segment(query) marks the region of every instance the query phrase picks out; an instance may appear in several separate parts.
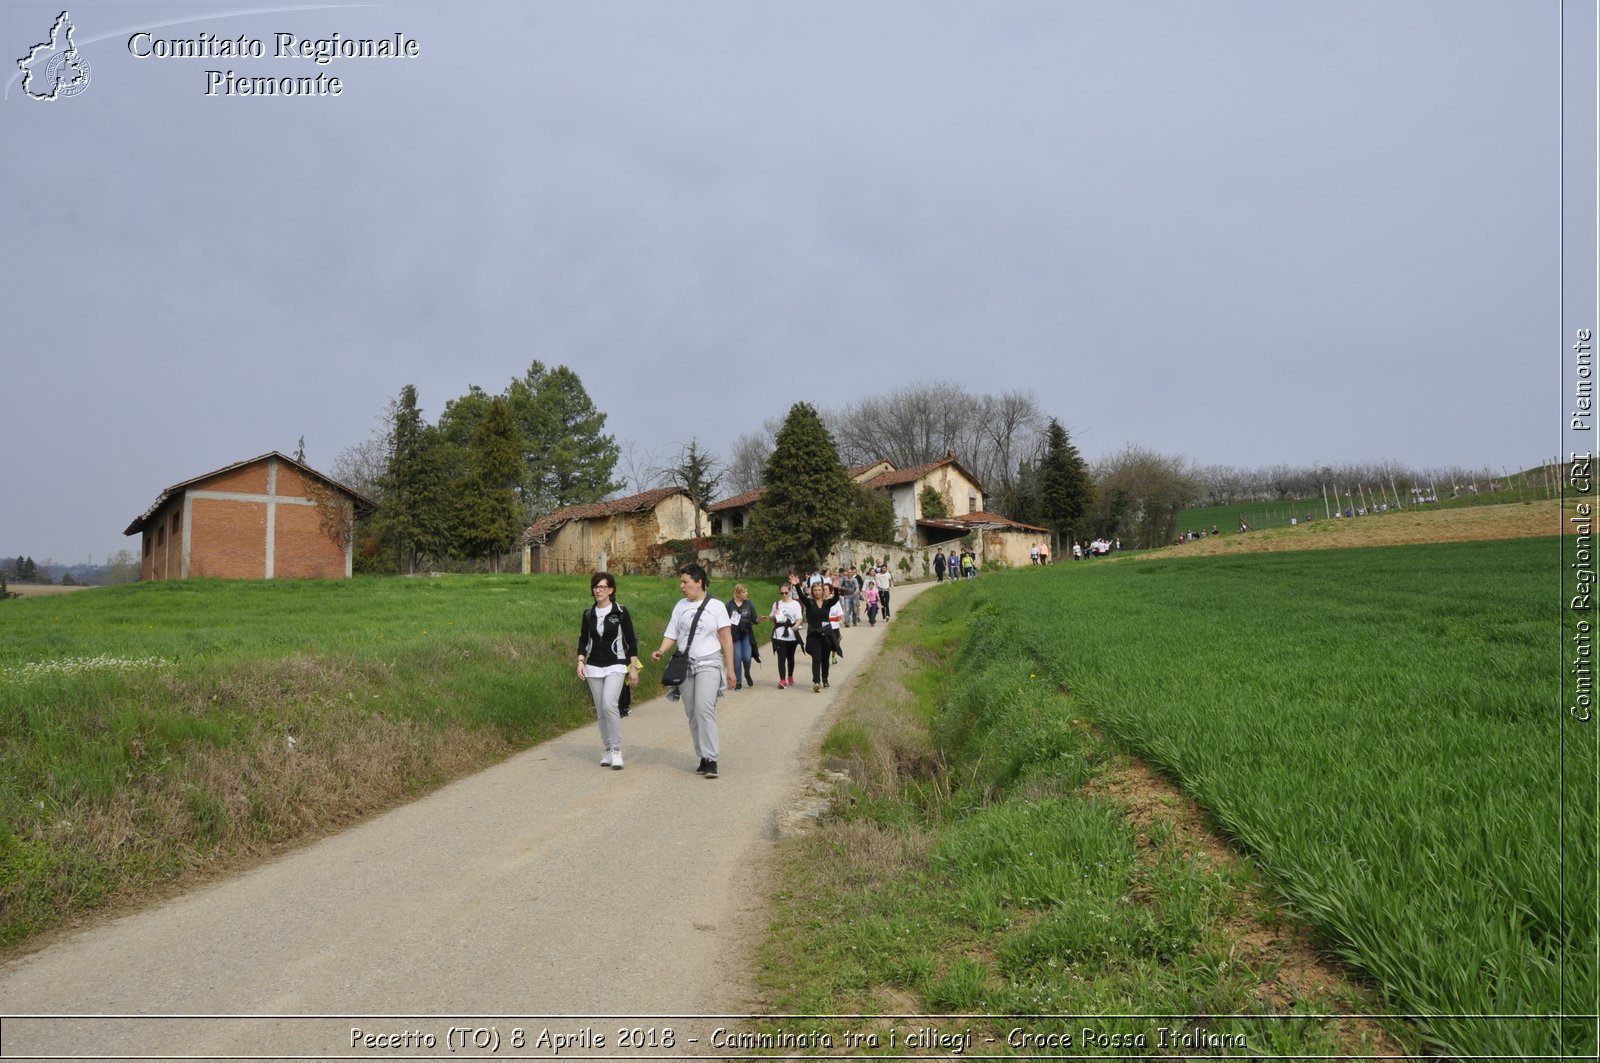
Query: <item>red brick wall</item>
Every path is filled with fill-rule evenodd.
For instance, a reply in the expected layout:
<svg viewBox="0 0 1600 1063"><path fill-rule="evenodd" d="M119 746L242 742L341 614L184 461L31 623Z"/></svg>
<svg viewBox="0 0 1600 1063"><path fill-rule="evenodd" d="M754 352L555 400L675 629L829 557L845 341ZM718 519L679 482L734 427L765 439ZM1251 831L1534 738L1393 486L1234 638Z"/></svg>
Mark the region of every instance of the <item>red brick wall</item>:
<svg viewBox="0 0 1600 1063"><path fill-rule="evenodd" d="M229 492L265 496L269 488L268 461L263 461L198 482L154 516L143 531L141 579L175 579L183 577L183 506L186 497L190 507L189 576L196 578L264 579L267 572L267 502L193 497L199 492ZM342 578L346 575L345 547L324 534L319 507L282 501L306 496L305 478L297 468L279 462L276 481L277 504L275 508L273 578Z"/></svg>
<svg viewBox="0 0 1600 1063"><path fill-rule="evenodd" d="M324 534L321 524L321 513L318 508L298 505L279 505L276 514L275 543L275 574L277 578L342 578L345 574L345 549ZM280 472L279 487L281 495L283 488L283 478Z"/></svg>
<svg viewBox="0 0 1600 1063"><path fill-rule="evenodd" d="M195 578L227 578L260 579L266 575L266 504L199 498L191 499L191 523L189 576ZM212 490L208 482L197 487ZM175 566L174 577L180 575Z"/></svg>

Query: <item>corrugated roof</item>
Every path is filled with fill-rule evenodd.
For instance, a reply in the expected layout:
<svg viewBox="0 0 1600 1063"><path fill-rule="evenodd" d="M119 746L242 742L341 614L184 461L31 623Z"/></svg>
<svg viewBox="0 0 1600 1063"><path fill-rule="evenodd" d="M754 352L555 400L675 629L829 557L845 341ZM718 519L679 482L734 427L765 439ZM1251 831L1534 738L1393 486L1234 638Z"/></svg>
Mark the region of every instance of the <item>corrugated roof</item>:
<svg viewBox="0 0 1600 1063"><path fill-rule="evenodd" d="M920 525L952 531L967 531L975 528L996 526L1048 534L1048 529L1022 523L991 512L983 511L975 511L958 517L936 518L921 518L916 522Z"/></svg>

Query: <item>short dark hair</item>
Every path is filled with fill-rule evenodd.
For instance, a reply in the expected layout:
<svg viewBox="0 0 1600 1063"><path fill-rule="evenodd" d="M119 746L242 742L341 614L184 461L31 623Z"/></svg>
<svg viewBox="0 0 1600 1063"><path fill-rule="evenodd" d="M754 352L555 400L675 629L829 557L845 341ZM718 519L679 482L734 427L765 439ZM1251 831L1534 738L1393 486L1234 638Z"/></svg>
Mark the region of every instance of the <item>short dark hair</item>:
<svg viewBox="0 0 1600 1063"><path fill-rule="evenodd" d="M597 572L592 576L590 581L591 591L597 587L602 581L606 583L615 591L617 587L616 579L608 572Z"/></svg>
<svg viewBox="0 0 1600 1063"><path fill-rule="evenodd" d="M681 566L678 570L679 575L686 575L697 582L704 588L709 588L709 577L705 570L700 564L692 562Z"/></svg>

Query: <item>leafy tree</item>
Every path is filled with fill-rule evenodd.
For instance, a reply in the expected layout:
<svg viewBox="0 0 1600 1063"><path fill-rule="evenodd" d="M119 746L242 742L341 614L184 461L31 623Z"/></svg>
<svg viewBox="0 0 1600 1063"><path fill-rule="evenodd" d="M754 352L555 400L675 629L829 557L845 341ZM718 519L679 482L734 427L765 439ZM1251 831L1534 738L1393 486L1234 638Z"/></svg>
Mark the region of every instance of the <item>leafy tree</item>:
<svg viewBox="0 0 1600 1063"><path fill-rule="evenodd" d="M775 447L766 465L766 493L752 509L749 527L751 539L773 570L790 565L810 567L820 564L846 527L856 486L849 478L833 438L815 408L804 402L792 405L775 439Z"/></svg>
<svg viewBox="0 0 1600 1063"><path fill-rule="evenodd" d="M427 424L421 414L414 385L405 385L399 398L391 404L386 469L380 480L381 508L376 516L375 527L382 541L393 551L399 569L415 573L424 559L446 557L451 544L451 494L444 448L437 429Z"/></svg>
<svg viewBox="0 0 1600 1063"><path fill-rule="evenodd" d="M564 365L549 369L535 360L523 377L512 382L507 394L513 418L523 433L523 489L529 516L551 512L567 506L598 501L619 487L612 479L620 451L613 437L604 433L606 415L596 409L577 375Z"/></svg>
<svg viewBox="0 0 1600 1063"><path fill-rule="evenodd" d="M684 447L677 465L663 472L667 482L685 489L695 507L695 538L702 536L701 512L705 506L716 500L714 495L724 475L715 459L710 453L700 450L696 438L691 438L690 442Z"/></svg>
<svg viewBox="0 0 1600 1063"><path fill-rule="evenodd" d="M1078 523L1088 512L1093 502L1095 490L1084 461L1066 431L1056 419L1050 418L1045 433L1045 447L1038 466L1038 490L1037 503L1041 517L1054 532L1058 555L1063 532L1076 539Z"/></svg>
<svg viewBox="0 0 1600 1063"><path fill-rule="evenodd" d="M860 484L854 484L854 495L848 517L847 534L853 540L878 543L889 543L894 541L895 515L892 501L886 493L869 489Z"/></svg>
<svg viewBox="0 0 1600 1063"><path fill-rule="evenodd" d="M949 507L943 495L930 484L924 486L918 497L918 502L923 518L938 519L950 516Z"/></svg>
<svg viewBox="0 0 1600 1063"><path fill-rule="evenodd" d="M501 556L512 546L519 530L519 506L517 491L522 473L520 435L511 418L508 401L497 395L488 401L486 412L477 422L469 441L466 456L466 472L459 482L457 492L460 545L469 556L488 556L493 570L498 571Z"/></svg>

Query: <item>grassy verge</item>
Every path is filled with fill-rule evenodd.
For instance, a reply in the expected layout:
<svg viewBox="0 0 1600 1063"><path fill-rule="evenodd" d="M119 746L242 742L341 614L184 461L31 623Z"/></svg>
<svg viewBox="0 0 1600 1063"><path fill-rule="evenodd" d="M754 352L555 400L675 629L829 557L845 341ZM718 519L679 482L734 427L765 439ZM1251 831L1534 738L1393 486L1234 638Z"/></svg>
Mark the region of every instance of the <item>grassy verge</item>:
<svg viewBox="0 0 1600 1063"><path fill-rule="evenodd" d="M1074 703L998 623L982 594L986 579L929 593L898 615L884 657L851 696L824 742L824 758L850 775L832 814L813 833L786 843L773 932L764 957L763 985L774 1013L868 1016L829 1027L834 1049L888 1053L964 1037L967 1052L998 1055L1371 1054L1397 1051L1397 1043L1370 1022L1314 1018L1368 1008L1362 993L1330 973L1257 885L1251 866L1214 843L1182 795L1132 762L1079 717ZM937 1014L933 1025L909 1018Z"/></svg>
<svg viewBox="0 0 1600 1063"><path fill-rule="evenodd" d="M579 613L591 599L586 578L506 576L269 583L197 581L140 585L4 603L0 617L0 945L14 946L108 903L139 899L215 869L293 844L402 801L591 718L587 692L570 673ZM645 643L659 632L679 594L674 580L626 579L621 588Z"/></svg>
<svg viewBox="0 0 1600 1063"><path fill-rule="evenodd" d="M1556 539L1169 561L1162 565L1072 565L999 574L923 596L927 625L893 633L937 667L899 709L845 714L827 749L854 764L856 781L834 822L795 852L769 970L769 987L781 1006L805 1011L1162 1014L1218 1034L1238 1031L1249 1048L1205 1043L1194 1047L1246 1053L1352 1052L1351 1034L1309 1019L1254 1022L1221 1016L1299 1012L1258 962L1239 970L1243 873L1178 849L1148 851L1102 775L1125 748L1172 776L1333 951L1372 976L1384 1011L1412 1016L1396 1033L1444 1053L1517 1056L1593 1051L1593 1022L1555 1016L1590 1012L1595 998L1595 735L1564 732L1558 697L1560 646Z"/></svg>

